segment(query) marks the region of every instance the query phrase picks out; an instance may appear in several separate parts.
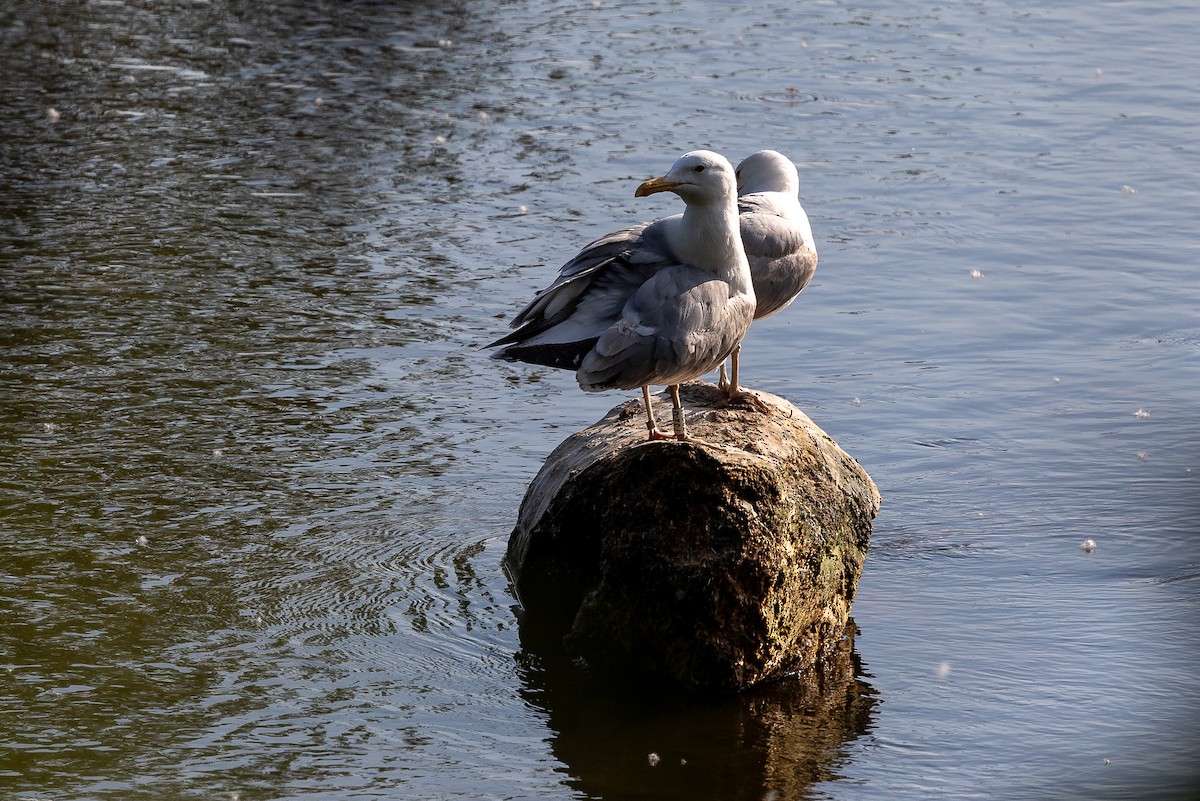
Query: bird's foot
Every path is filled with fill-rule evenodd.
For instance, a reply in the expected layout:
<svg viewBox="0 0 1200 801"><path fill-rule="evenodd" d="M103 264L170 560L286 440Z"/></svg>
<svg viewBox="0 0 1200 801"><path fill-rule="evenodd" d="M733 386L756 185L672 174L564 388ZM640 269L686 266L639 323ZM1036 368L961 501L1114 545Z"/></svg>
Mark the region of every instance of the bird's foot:
<svg viewBox="0 0 1200 801"><path fill-rule="evenodd" d="M728 385L722 388L728 396L727 403L745 402L759 412L765 414L770 412L772 407L761 399L751 390L741 387L732 387Z"/></svg>
<svg viewBox="0 0 1200 801"><path fill-rule="evenodd" d="M731 450L727 446L707 441L693 436L688 431L684 419L684 414L682 408L673 409L673 423L674 435L672 438L677 441L720 450Z"/></svg>
<svg viewBox="0 0 1200 801"><path fill-rule="evenodd" d="M648 426L648 439L651 441L659 441L672 440L676 439L675 435L661 430L654 426L652 427Z"/></svg>
<svg viewBox="0 0 1200 801"><path fill-rule="evenodd" d="M722 391L728 393L731 387L727 374L725 363L723 361L719 368L717 386Z"/></svg>
<svg viewBox="0 0 1200 801"><path fill-rule="evenodd" d="M733 447L718 443L714 443L709 441L694 437L689 434L685 434L683 438L676 436L671 438L677 441L728 452L737 450Z"/></svg>
<svg viewBox="0 0 1200 801"><path fill-rule="evenodd" d="M653 441L674 441L681 442L728 451L733 449L727 446L694 437L688 432L681 415L673 416L674 432L666 432L660 429L655 425L648 424L648 440Z"/></svg>

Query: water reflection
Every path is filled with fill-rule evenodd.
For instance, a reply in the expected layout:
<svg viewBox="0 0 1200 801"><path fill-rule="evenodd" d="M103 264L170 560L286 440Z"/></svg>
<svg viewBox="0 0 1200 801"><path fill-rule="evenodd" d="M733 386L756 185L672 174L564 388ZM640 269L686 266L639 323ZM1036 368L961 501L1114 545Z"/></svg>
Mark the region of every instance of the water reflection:
<svg viewBox="0 0 1200 801"><path fill-rule="evenodd" d="M554 754L566 767L574 787L592 798L615 799L803 799L815 783L838 777L838 765L847 758L847 745L868 731L878 698L866 680L853 646L854 624L851 620L840 647L822 672L802 678L771 683L741 694L703 699L661 687L598 677L570 660L546 630L522 623L520 660L525 699L547 713Z"/></svg>

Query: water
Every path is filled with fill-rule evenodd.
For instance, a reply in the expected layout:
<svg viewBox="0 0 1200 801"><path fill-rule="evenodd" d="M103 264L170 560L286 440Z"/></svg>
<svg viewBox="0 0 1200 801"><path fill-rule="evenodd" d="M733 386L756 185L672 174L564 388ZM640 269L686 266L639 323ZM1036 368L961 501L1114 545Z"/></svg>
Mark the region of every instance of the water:
<svg viewBox="0 0 1200 801"><path fill-rule="evenodd" d="M1199 99L1198 19L1189 4L971 2L935 7L914 3L499 2L409 3L17 2L0 11L0 292L4 301L0 343L0 797L73 799L996 798L1180 799L1198 797L1200 536ZM526 643L500 562L521 494L552 446L624 397L583 395L566 374L490 361L478 350L579 245L617 225L678 211L674 197L632 198L633 187L695 146L739 156L771 146L795 158L822 255L816 280L791 310L754 327L743 356L746 383L794 400L870 470L885 496L855 607L857 676L814 698L786 685L727 700L682 699L637 687L605 686Z"/></svg>

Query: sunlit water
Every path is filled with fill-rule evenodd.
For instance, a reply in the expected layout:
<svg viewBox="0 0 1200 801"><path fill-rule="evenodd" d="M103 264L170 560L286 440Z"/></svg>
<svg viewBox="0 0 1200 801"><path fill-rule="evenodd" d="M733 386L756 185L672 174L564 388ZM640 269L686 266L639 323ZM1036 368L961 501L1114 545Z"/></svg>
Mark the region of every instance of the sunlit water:
<svg viewBox="0 0 1200 801"><path fill-rule="evenodd" d="M1200 93L1200 19L1190 4L969 2L935 7L917 3L461 2L433 12L420 3L18 2L0 9L0 294L0 797L22 799L306 798L1195 799L1200 765L1200 546ZM814 700L785 685L718 702L607 686L524 645L501 559L523 490L553 445L624 397L580 394L569 374L493 362L479 349L578 246L618 225L678 211L675 197L632 198L634 187L695 146L738 157L771 146L797 160L822 259L815 281L791 309L754 327L743 355L746 383L794 400L869 469L885 496L854 610L859 678Z"/></svg>

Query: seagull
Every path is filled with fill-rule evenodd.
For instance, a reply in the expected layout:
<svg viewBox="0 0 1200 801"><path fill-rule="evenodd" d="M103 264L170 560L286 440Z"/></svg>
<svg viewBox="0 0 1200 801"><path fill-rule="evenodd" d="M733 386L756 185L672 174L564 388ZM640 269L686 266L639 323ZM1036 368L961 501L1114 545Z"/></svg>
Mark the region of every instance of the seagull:
<svg viewBox="0 0 1200 801"><path fill-rule="evenodd" d="M818 259L809 219L799 201L799 179L796 167L788 158L775 150L761 150L745 158L737 167L739 217L741 238L748 257L757 304L754 320L770 316L787 307L805 287L814 275ZM753 399L753 395L738 385L740 341L731 354L731 374L727 381L724 362L720 366L719 386L727 392L731 399L744 398Z"/></svg>
<svg viewBox="0 0 1200 801"><path fill-rule="evenodd" d="M650 440L674 440L712 445L687 434L678 385L718 368L744 337L754 316L755 296L748 263L739 230L736 175L731 163L718 153L696 149L681 156L664 176L640 183L634 197L672 191L686 203L684 213L617 230L589 244L562 267L556 280L538 294L511 322L514 331L487 346L500 348L492 357L574 370L580 387L587 392L641 387ZM659 430L652 412L649 385L667 385L673 403L673 434Z"/></svg>

